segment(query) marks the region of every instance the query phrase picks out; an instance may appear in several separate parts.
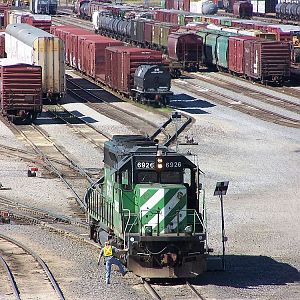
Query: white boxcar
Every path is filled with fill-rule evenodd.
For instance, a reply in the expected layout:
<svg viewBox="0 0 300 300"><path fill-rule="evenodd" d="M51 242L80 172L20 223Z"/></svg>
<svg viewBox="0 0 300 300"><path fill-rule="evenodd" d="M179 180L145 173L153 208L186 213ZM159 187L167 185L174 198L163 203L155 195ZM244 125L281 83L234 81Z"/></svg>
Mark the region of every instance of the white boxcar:
<svg viewBox="0 0 300 300"><path fill-rule="evenodd" d="M41 66L42 68L42 74L43 96L52 102L56 102L64 95L66 86L65 79L65 55L64 42L59 38L40 29L24 23L20 24L11 24L6 27L5 36L5 48L8 58L17 59L22 62Z"/></svg>

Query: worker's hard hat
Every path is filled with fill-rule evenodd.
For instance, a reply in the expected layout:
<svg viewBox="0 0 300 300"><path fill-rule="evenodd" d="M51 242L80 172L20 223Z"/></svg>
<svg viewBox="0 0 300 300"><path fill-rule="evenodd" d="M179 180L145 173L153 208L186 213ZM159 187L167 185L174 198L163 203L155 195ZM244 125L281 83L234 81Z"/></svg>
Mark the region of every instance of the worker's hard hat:
<svg viewBox="0 0 300 300"><path fill-rule="evenodd" d="M106 241L105 244L106 245L110 245L110 241Z"/></svg>

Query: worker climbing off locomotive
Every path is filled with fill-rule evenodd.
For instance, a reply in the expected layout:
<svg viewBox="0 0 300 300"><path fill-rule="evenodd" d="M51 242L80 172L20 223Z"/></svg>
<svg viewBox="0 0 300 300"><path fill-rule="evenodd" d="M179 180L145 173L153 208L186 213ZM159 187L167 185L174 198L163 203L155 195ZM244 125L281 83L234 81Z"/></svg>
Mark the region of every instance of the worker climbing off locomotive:
<svg viewBox="0 0 300 300"><path fill-rule="evenodd" d="M106 285L110 284L111 271L112 265L113 264L117 265L119 268L120 273L121 273L123 277L127 272L124 266L120 260L116 257L115 258L115 254L119 252L120 250L110 244L110 241L105 241L105 246L101 249L98 261L98 265L99 265L102 258L104 255L105 269L106 273L105 275L105 279ZM127 252L127 248L121 251L123 251Z"/></svg>

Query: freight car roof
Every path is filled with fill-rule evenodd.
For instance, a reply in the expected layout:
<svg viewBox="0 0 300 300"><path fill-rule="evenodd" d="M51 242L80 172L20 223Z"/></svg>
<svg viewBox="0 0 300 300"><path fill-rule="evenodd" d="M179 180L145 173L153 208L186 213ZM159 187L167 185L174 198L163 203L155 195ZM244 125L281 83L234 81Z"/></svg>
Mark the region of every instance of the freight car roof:
<svg viewBox="0 0 300 300"><path fill-rule="evenodd" d="M29 64L25 63L22 61L20 61L8 58L1 58L0 61L0 66L6 66L21 65L25 65L32 66Z"/></svg>
<svg viewBox="0 0 300 300"><path fill-rule="evenodd" d="M6 28L6 33L9 34L19 40L28 45L33 46L34 41L39 38L43 38L54 37L53 35L38 28L32 26L25 23L21 23L17 24L9 24Z"/></svg>

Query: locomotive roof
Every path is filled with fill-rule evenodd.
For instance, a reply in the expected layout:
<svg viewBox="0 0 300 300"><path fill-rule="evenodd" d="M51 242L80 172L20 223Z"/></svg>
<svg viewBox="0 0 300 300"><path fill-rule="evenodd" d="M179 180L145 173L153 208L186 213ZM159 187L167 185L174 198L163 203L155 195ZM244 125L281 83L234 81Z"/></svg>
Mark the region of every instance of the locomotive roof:
<svg viewBox="0 0 300 300"><path fill-rule="evenodd" d="M159 145L154 141L149 138L149 137L141 135L114 135L112 139L105 143L106 148L112 153L117 156L122 156L130 154L155 154L158 149L164 153L171 153L175 154L174 150L171 150L165 146Z"/></svg>
<svg viewBox="0 0 300 300"><path fill-rule="evenodd" d="M39 38L51 37L55 37L53 35L40 29L25 23L19 23L15 24L11 24L7 25L6 30L5 32L11 35L25 44L32 46L33 46L34 41Z"/></svg>

